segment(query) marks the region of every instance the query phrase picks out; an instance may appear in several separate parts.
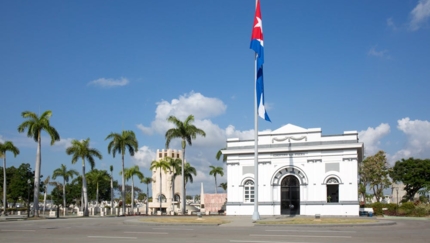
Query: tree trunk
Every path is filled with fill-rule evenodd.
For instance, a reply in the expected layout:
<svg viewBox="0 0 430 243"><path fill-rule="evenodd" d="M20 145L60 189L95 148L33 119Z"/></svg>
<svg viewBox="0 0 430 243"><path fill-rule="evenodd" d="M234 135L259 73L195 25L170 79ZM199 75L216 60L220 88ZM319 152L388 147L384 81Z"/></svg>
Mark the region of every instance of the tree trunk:
<svg viewBox="0 0 430 243"><path fill-rule="evenodd" d="M43 214L45 214L46 203L47 191L47 186L45 186L44 193L44 203L43 210Z"/></svg>
<svg viewBox="0 0 430 243"><path fill-rule="evenodd" d="M161 198L162 192L162 181L161 177L162 177L161 171L161 167L159 168L160 170L160 192L159 196L160 210L160 216L162 212L162 196Z"/></svg>
<svg viewBox="0 0 430 243"><path fill-rule="evenodd" d="M148 215L149 205L148 206L149 202L149 182L147 185L147 195L146 210L146 215Z"/></svg>
<svg viewBox="0 0 430 243"><path fill-rule="evenodd" d="M123 215L125 215L125 211L126 205L125 207L126 202L125 197L125 186L124 169L124 152L126 151L123 151L122 156L122 199L123 203L122 204L123 211Z"/></svg>
<svg viewBox="0 0 430 243"><path fill-rule="evenodd" d="M3 156L4 156L3 165L3 174L4 179L3 184L3 202L4 208L2 214L3 216L7 216L7 196L6 198L7 192L6 175L6 151Z"/></svg>
<svg viewBox="0 0 430 243"><path fill-rule="evenodd" d="M38 199L39 191L39 187L41 163L41 133L39 130L38 135L38 142L37 151L36 162L34 180L34 195L33 204L34 216L40 217L39 216L39 197Z"/></svg>
<svg viewBox="0 0 430 243"><path fill-rule="evenodd" d="M112 211L113 213L112 209L113 211L113 179L112 178L113 178L111 174L111 213Z"/></svg>
<svg viewBox="0 0 430 243"><path fill-rule="evenodd" d="M134 215L134 180L132 175L132 183L131 198L131 214Z"/></svg>
<svg viewBox="0 0 430 243"><path fill-rule="evenodd" d="M63 176L63 216L66 216L66 193L65 189L66 185L65 184L65 180Z"/></svg>
<svg viewBox="0 0 430 243"><path fill-rule="evenodd" d="M216 174L214 175L215 179L215 192L217 195L217 181Z"/></svg>
<svg viewBox="0 0 430 243"><path fill-rule="evenodd" d="M182 173L182 191L181 202L182 200L181 206L181 210L183 215L185 215L186 204L185 187L185 178L184 174L185 158L185 152L186 142L184 139L182 142L183 157L182 162L181 175Z"/></svg>
<svg viewBox="0 0 430 243"><path fill-rule="evenodd" d="M88 206L88 202L87 185L85 173L85 161L83 158L82 165L82 172L83 190L83 195L84 199L83 206L83 215L87 217L88 216L89 216Z"/></svg>

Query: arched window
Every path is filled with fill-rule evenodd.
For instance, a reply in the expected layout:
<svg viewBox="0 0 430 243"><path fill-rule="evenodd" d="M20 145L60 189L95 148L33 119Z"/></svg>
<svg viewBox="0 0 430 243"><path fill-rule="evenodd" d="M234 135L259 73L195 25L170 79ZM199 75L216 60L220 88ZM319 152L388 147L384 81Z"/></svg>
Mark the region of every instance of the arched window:
<svg viewBox="0 0 430 243"><path fill-rule="evenodd" d="M251 180L246 180L244 184L244 202L247 203L254 202L254 182Z"/></svg>
<svg viewBox="0 0 430 243"><path fill-rule="evenodd" d="M165 196L166 195L162 194L158 196L160 197L157 198L157 202L160 202L160 199L162 203L165 203L167 201Z"/></svg>
<svg viewBox="0 0 430 243"><path fill-rule="evenodd" d="M327 180L326 184L327 192L327 202L330 203L335 203L339 202L339 182L336 178L332 177L331 177Z"/></svg>
<svg viewBox="0 0 430 243"><path fill-rule="evenodd" d="M177 194L175 194L174 197L174 201L179 202L180 200L180 196Z"/></svg>

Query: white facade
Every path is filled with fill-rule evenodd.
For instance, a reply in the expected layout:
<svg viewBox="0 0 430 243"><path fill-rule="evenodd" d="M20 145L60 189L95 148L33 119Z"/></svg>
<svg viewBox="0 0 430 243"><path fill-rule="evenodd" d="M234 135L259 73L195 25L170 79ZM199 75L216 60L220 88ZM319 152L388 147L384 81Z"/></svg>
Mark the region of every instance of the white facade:
<svg viewBox="0 0 430 243"><path fill-rule="evenodd" d="M347 131L340 135L322 136L320 128L306 129L289 124L271 132L258 132L258 210L260 215L324 215L359 216L358 187L358 165L362 161L364 146L358 140L358 133L354 131ZM227 215L254 215L254 188L256 184L254 180L254 140L240 140L236 138L227 139L227 148L221 152L227 156L227 180L228 184L227 197Z"/></svg>

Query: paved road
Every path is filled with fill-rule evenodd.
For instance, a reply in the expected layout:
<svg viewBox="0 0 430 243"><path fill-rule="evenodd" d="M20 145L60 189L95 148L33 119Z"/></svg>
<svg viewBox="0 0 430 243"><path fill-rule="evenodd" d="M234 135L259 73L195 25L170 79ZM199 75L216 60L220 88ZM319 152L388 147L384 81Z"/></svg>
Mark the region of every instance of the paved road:
<svg viewBox="0 0 430 243"><path fill-rule="evenodd" d="M430 220L393 220L397 223L393 225L365 226L259 226L246 225L240 222L229 226L204 226L166 225L162 226L136 222L132 217L123 218L75 218L0 222L0 242L26 243L31 242L37 243L58 242L68 243L72 242L93 243L133 242L180 243L204 242L243 243L302 243L306 242L315 243L344 243L403 242L411 243L418 242L430 242Z"/></svg>

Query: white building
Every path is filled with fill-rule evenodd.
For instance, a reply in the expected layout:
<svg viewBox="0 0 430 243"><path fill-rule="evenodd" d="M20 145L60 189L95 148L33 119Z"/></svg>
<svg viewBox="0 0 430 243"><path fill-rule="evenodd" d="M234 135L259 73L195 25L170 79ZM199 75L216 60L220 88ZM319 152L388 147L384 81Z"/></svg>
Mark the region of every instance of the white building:
<svg viewBox="0 0 430 243"><path fill-rule="evenodd" d="M289 124L271 132L259 132L258 137L258 206L259 215L326 215L359 216L358 187L358 167L362 160L364 147L358 140L358 133L354 131L346 131L340 135L322 135L320 128L306 129ZM254 178L254 140L240 140L236 138L229 138L227 142L226 149L222 151L227 157L227 180L228 184L227 197L227 215L254 215L254 188L256 184Z"/></svg>
<svg viewBox="0 0 430 243"><path fill-rule="evenodd" d="M182 194L182 188L181 184L182 180L182 176L180 175L173 178L173 168L170 169L172 170L165 172L161 169L161 179L160 176L160 169L154 169L152 172L152 178L154 182L152 184L153 202L149 202L149 210L154 214L157 212L167 213L169 214L180 211L180 198ZM183 158L181 150L165 149L157 150L156 160L159 161L168 157L176 159L182 159Z"/></svg>

